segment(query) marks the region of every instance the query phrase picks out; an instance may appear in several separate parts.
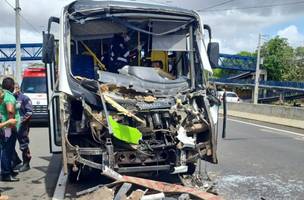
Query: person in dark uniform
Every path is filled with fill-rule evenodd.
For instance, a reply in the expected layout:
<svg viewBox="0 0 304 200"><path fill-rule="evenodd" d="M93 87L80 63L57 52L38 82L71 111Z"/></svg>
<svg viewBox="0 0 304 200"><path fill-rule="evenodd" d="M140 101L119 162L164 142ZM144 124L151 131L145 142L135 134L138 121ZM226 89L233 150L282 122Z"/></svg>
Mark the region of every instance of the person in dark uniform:
<svg viewBox="0 0 304 200"><path fill-rule="evenodd" d="M29 146L29 126L31 117L33 113L33 109L32 104L30 98L20 92L19 84L15 84L15 91L14 95L19 106L19 113L21 118L20 121L20 126L17 133L17 139L19 143L20 149L22 152L22 165L19 169L19 172L23 172L29 170L30 168L30 164L31 156Z"/></svg>
<svg viewBox="0 0 304 200"><path fill-rule="evenodd" d="M130 52L128 46L128 42L130 39L130 38L127 34L123 33L124 34L115 34L112 40L109 50L109 64L108 71L115 73L117 73L119 68L120 69L129 63L129 58Z"/></svg>

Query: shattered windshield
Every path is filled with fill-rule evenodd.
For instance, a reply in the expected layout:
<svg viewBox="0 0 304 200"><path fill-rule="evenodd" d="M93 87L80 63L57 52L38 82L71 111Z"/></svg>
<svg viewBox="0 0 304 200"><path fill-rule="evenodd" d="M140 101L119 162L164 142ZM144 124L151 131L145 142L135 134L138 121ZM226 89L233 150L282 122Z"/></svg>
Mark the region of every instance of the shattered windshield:
<svg viewBox="0 0 304 200"><path fill-rule="evenodd" d="M194 56L194 20L175 20L133 17L127 18L112 17L111 20L107 19L81 20L70 20L71 30L71 72L74 77L97 80L102 83L114 83L120 86L131 86L138 91L157 91L161 90L175 92L181 91L190 87L191 81L197 77L202 77L200 67L196 66L198 62L197 56Z"/></svg>

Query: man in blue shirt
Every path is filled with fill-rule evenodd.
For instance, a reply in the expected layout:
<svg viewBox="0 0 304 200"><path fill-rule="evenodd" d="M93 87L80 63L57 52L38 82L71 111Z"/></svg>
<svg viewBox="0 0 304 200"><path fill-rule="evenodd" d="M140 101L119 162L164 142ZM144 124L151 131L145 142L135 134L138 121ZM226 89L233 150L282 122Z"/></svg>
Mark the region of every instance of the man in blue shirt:
<svg viewBox="0 0 304 200"><path fill-rule="evenodd" d="M23 172L28 170L30 169L30 165L29 165L31 158L31 156L29 146L29 129L30 119L32 115L33 111L32 103L29 97L28 97L20 92L19 84L15 84L15 91L14 95L16 99L18 107L19 107L19 113L21 118L20 121L20 125L19 129L17 133L17 139L19 143L20 149L22 152L22 158L23 162L21 167L19 168L19 172Z"/></svg>

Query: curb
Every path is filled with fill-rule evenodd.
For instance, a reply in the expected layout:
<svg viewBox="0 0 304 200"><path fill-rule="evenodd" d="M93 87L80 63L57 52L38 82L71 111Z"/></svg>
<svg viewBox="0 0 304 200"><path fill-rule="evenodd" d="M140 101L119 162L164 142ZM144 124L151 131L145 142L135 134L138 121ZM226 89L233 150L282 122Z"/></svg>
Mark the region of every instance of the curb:
<svg viewBox="0 0 304 200"><path fill-rule="evenodd" d="M228 111L227 115L230 116L235 117L252 120L263 122L290 127L304 130L304 121L300 120L296 120L292 119L275 117L258 114L249 113L237 111L228 110ZM221 114L224 112L220 109L219 113Z"/></svg>

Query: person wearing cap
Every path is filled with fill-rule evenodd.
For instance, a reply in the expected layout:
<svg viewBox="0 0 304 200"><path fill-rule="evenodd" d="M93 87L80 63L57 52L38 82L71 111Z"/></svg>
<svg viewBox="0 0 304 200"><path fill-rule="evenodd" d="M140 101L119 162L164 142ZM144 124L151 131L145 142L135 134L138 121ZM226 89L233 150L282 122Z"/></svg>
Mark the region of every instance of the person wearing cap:
<svg viewBox="0 0 304 200"><path fill-rule="evenodd" d="M23 172L29 170L30 168L30 164L31 156L29 146L29 131L30 119L33 113L33 110L32 103L29 97L21 93L20 89L18 84L15 84L15 90L14 95L16 99L19 112L21 118L20 121L20 126L17 132L17 141L18 139L20 149L22 153L22 164L18 170L20 171L18 172Z"/></svg>
<svg viewBox="0 0 304 200"><path fill-rule="evenodd" d="M13 142L13 140L11 128L12 127L16 126L17 122L18 121L14 118L8 118L7 113L10 111L4 111L7 103L9 108L12 105L8 105L11 101L12 103L14 99L14 97L4 91L5 90L0 89L0 110L2 121L0 124L0 160L1 176L1 180L3 181L7 181L12 182L19 181L19 179L13 176L15 175L12 168L12 155L14 147Z"/></svg>

